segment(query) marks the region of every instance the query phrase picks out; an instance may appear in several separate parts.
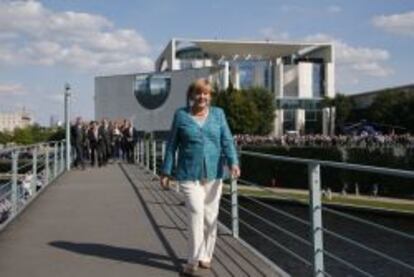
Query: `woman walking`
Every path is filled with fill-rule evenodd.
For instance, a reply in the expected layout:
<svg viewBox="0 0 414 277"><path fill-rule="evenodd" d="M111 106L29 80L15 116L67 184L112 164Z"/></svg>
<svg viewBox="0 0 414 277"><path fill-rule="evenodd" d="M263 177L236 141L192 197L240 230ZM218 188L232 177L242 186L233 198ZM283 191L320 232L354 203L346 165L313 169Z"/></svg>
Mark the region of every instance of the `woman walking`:
<svg viewBox="0 0 414 277"><path fill-rule="evenodd" d="M184 195L188 214L189 244L187 264L183 268L183 273L188 276L196 276L199 267L209 269L211 265L216 238L217 228L217 220L222 189L222 181L224 173L224 163L228 166L233 177L237 178L240 174L239 164L233 138L228 126L223 110L219 108L210 106L212 87L207 79L199 79L190 85L187 94L187 107L178 109L175 113L166 150L160 183L163 188L168 188L176 151L178 150L178 159L175 177L179 183L180 189Z"/></svg>

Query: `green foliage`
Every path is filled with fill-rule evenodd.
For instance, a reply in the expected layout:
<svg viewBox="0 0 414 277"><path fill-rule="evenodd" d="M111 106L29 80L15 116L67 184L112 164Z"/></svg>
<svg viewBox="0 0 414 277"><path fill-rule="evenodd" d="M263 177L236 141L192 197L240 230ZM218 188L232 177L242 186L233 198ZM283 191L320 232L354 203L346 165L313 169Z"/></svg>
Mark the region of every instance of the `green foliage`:
<svg viewBox="0 0 414 277"><path fill-rule="evenodd" d="M265 135L271 132L273 127L274 115L274 107L272 94L263 88L253 88L246 90L234 90L231 85L228 90L215 93L213 99L213 104L223 108L226 114L229 125L233 133L240 134L250 134Z"/></svg>
<svg viewBox="0 0 414 277"><path fill-rule="evenodd" d="M6 131L2 132L0 132L0 144L6 144L12 140L12 134L10 132Z"/></svg>
<svg viewBox="0 0 414 277"><path fill-rule="evenodd" d="M13 142L15 142L17 144L22 144L26 145L28 144L32 144L34 140L33 138L32 128L30 127L26 127L28 128L16 128L14 131L13 138Z"/></svg>
<svg viewBox="0 0 414 277"><path fill-rule="evenodd" d="M334 99L334 105L336 109L335 119L337 124L335 125L340 126L347 122L348 120L354 105L351 99L342 94L337 94L335 98Z"/></svg>
<svg viewBox="0 0 414 277"><path fill-rule="evenodd" d="M34 144L46 141L59 140L64 139L65 135L63 128L50 128L42 127L37 124L36 124L23 128L17 128L12 132L0 132L0 144L14 143L20 145Z"/></svg>
<svg viewBox="0 0 414 277"><path fill-rule="evenodd" d="M269 146L243 146L244 150L275 155L343 162L401 169L406 170L414 170L414 149L410 148L406 149L405 155L396 155L393 148L351 148L343 149L336 147L291 147ZM383 174L366 172L355 170L346 170L326 166L321 168L321 183L324 188L330 187L335 192L340 192L345 184L348 184L348 192L355 191L355 184L358 183L359 191L364 194L370 194L374 184L379 184L380 194L384 196L399 197L414 197L414 189L411 179ZM291 163L283 162L246 155L242 155L241 159L242 169L242 179L261 185L291 188L307 189L308 183L306 165L295 163Z"/></svg>
<svg viewBox="0 0 414 277"><path fill-rule="evenodd" d="M331 98L325 97L322 102L322 106L325 107L335 107L336 111L335 116L335 125L337 126L341 126L345 123L350 120L351 113L353 108L354 108L354 104L350 98L345 96L345 95L339 93L337 94L336 94L335 98Z"/></svg>
<svg viewBox="0 0 414 277"><path fill-rule="evenodd" d="M374 100L369 109L368 115L370 120L378 123L404 127L409 131L412 132L414 131L414 94L401 91L394 91L390 90L390 91L379 94Z"/></svg>

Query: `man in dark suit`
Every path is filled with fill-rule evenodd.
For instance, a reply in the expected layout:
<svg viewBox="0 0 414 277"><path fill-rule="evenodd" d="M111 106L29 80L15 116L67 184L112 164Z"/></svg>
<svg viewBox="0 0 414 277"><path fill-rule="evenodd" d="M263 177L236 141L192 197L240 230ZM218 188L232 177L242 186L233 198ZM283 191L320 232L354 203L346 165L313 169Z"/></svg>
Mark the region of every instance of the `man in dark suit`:
<svg viewBox="0 0 414 277"><path fill-rule="evenodd" d="M85 134L82 125L82 118L77 116L75 124L71 126L71 143L75 153L74 167L82 166L80 167L85 170L85 167L83 155L83 147L85 139Z"/></svg>
<svg viewBox="0 0 414 277"><path fill-rule="evenodd" d="M101 122L101 126L99 128L99 138L98 142L100 151L102 156L102 165L106 165L108 161L110 152L109 150L111 145L110 141L110 137L109 124L107 119L103 119Z"/></svg>
<svg viewBox="0 0 414 277"><path fill-rule="evenodd" d="M99 137L98 127L96 121L92 121L90 124L90 127L88 131L88 136L89 144L91 155L91 165L94 166L97 158L98 162L98 165L101 166L101 156L98 145Z"/></svg>
<svg viewBox="0 0 414 277"><path fill-rule="evenodd" d="M134 151L135 145L137 141L137 132L132 123L129 119L127 122L126 120L126 125L123 131L123 135L125 139L126 156L127 160L129 163L133 163L134 157Z"/></svg>

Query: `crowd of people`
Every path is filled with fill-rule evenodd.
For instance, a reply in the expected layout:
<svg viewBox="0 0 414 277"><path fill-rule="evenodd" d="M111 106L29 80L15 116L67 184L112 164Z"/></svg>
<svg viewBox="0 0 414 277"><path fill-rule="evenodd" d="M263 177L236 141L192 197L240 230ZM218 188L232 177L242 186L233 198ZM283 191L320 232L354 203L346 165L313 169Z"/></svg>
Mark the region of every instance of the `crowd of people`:
<svg viewBox="0 0 414 277"><path fill-rule="evenodd" d="M129 162L133 162L134 152L134 148L138 138L138 134L131 121L126 119L119 121L111 121L107 119L102 119L100 122L96 121L84 122L79 116L71 127L71 143L74 156L74 167L80 167L81 169L85 169L86 162L89 161L91 166L105 166L110 160L115 161L124 160Z"/></svg>
<svg viewBox="0 0 414 277"><path fill-rule="evenodd" d="M240 135L235 136L238 145L272 145L279 146L320 147L329 147L333 146L350 147L394 147L398 146L405 147L414 147L414 136L408 134L398 135L394 134L386 135L381 134L371 135L337 135L333 136L321 135L284 135L279 137L271 136Z"/></svg>

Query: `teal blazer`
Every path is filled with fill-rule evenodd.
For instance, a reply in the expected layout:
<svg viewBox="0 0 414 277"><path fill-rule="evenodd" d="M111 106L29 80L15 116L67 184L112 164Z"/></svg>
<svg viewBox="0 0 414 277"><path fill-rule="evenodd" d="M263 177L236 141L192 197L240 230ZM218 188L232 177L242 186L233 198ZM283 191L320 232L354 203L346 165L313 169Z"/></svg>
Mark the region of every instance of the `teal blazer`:
<svg viewBox="0 0 414 277"><path fill-rule="evenodd" d="M226 118L222 109L217 107L210 107L208 116L202 127L191 117L190 108L180 108L175 113L165 154L164 161L162 168L162 173L166 175L171 175L175 158L175 153L178 149L178 159L175 177L178 181L200 180L205 179L210 180L223 178L224 172L223 167L225 161L229 167L239 164L236 150L231 132L228 126Z"/></svg>

